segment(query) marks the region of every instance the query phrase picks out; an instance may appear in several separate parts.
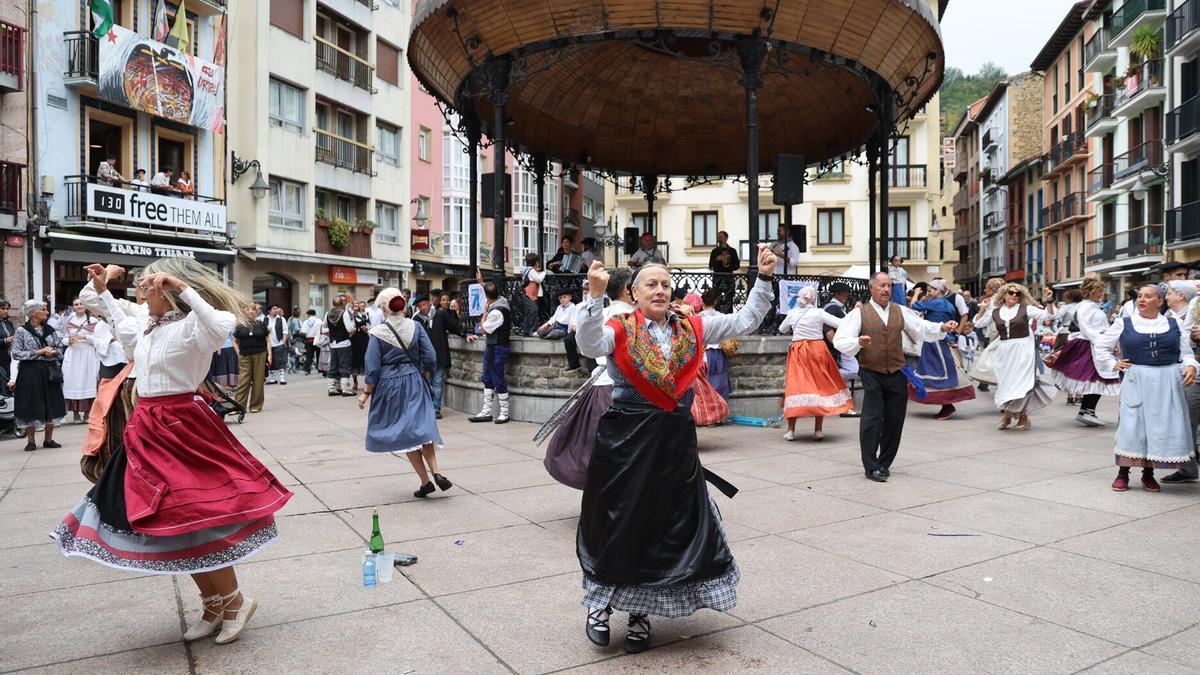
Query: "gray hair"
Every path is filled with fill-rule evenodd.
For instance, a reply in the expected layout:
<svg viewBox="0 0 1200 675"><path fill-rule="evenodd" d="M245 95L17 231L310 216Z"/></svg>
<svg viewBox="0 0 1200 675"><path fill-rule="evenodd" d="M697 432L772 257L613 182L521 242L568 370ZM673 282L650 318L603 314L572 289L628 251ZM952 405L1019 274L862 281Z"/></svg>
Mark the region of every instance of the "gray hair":
<svg viewBox="0 0 1200 675"><path fill-rule="evenodd" d="M616 300L620 299L624 292L628 292L628 287L632 284L633 271L625 266L614 270L610 273L609 282L606 291L606 295L612 300Z"/></svg>
<svg viewBox="0 0 1200 675"><path fill-rule="evenodd" d="M1168 289L1184 296L1189 302L1196 297L1197 292L1196 287L1196 282L1192 281L1178 280L1168 282Z"/></svg>
<svg viewBox="0 0 1200 675"><path fill-rule="evenodd" d="M43 307L49 306L45 300L31 299L25 302L22 307L22 313L27 318L35 311Z"/></svg>
<svg viewBox="0 0 1200 675"><path fill-rule="evenodd" d="M657 268L665 271L670 274L669 268L664 264L653 262L646 263L639 267L637 269L633 274L630 284L631 286L636 285L638 278L642 272L648 269Z"/></svg>

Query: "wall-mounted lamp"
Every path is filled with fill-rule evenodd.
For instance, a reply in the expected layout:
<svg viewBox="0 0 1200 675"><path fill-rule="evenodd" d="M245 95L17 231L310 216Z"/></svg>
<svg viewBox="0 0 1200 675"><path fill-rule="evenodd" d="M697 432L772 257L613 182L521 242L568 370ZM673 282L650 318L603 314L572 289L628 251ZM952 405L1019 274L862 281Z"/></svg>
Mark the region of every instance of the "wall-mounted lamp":
<svg viewBox="0 0 1200 675"><path fill-rule="evenodd" d="M423 199L419 198L414 198L410 200L410 204L416 204L417 206L416 212L413 217L419 228L423 227L425 223L430 219L425 212L425 203Z"/></svg>
<svg viewBox="0 0 1200 675"><path fill-rule="evenodd" d="M266 195L269 190L269 185L264 179L260 162L256 159L247 161L237 157L236 152L231 152L231 158L232 162L231 171L231 183L236 183L238 179L252 168L256 169L256 177L249 189L255 199L260 199Z"/></svg>

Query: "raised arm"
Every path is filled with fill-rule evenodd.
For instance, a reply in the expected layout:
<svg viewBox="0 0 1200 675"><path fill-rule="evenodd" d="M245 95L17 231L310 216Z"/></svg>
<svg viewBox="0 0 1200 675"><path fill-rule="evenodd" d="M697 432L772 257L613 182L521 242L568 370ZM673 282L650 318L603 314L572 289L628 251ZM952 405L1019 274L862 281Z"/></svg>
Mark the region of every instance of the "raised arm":
<svg viewBox="0 0 1200 675"><path fill-rule="evenodd" d="M587 358L598 358L611 354L615 346L615 336L613 330L606 325L603 308L603 297L608 284L609 275L601 261L594 261L588 272L588 292L583 302L577 307L576 318L577 327L576 340L578 351Z"/></svg>

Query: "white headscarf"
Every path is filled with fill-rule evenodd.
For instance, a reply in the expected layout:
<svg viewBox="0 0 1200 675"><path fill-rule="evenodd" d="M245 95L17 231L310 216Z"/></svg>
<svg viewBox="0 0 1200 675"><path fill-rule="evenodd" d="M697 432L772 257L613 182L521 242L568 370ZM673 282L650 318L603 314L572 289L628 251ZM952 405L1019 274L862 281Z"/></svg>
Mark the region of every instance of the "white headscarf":
<svg viewBox="0 0 1200 675"><path fill-rule="evenodd" d="M382 291L377 295L375 304L384 314L384 321L371 329L369 334L397 348L406 349L412 346L415 334L416 325L413 320L404 316L403 311L394 314L389 307L390 302L401 294L401 290L390 287ZM397 339L397 332L403 344Z"/></svg>
<svg viewBox="0 0 1200 675"><path fill-rule="evenodd" d="M802 309L815 306L817 298L817 292L815 286L803 286L798 293L796 304L796 308Z"/></svg>

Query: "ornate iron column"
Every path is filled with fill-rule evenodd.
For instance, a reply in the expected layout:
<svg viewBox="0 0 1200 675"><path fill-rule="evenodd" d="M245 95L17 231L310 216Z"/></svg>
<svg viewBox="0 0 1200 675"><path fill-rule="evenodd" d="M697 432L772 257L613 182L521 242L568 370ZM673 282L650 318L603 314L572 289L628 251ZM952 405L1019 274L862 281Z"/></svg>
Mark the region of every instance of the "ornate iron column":
<svg viewBox="0 0 1200 675"><path fill-rule="evenodd" d="M545 265L544 227L545 213L544 195L548 163L545 155L536 155L534 159L535 183L537 190L537 250L539 260Z"/></svg>
<svg viewBox="0 0 1200 675"><path fill-rule="evenodd" d="M641 177L642 187L647 207L647 232L651 233L655 238L657 245L657 232L654 205L658 183L658 176L649 174Z"/></svg>
<svg viewBox="0 0 1200 675"><path fill-rule="evenodd" d="M880 147L879 155L880 173L879 199L880 227L880 257L885 266L890 262L889 241L892 235L889 207L889 194L891 180L895 170L891 165L892 110L891 106L892 94L881 85L879 92L879 132L878 139Z"/></svg>
<svg viewBox="0 0 1200 675"><path fill-rule="evenodd" d="M481 125L474 103L464 96L460 98L458 109L464 125L468 141L467 148L469 161L469 272L478 268L478 259L480 232L479 205L479 150L482 136Z"/></svg>
<svg viewBox="0 0 1200 675"><path fill-rule="evenodd" d="M878 201L877 189L879 144L877 136L873 136L866 144L866 150L868 170L869 210L868 234L869 238L869 275L873 275L880 270L878 263L878 213L877 209Z"/></svg>
<svg viewBox="0 0 1200 675"><path fill-rule="evenodd" d="M494 272L498 285L502 285L505 272L506 215L509 198L505 177L506 170L505 143L505 111L508 87L510 82L511 58L504 56L493 60L490 76L490 86L492 101L494 108L494 120L492 144L494 155L493 162L494 180L493 205L494 241L493 260Z"/></svg>
<svg viewBox="0 0 1200 675"><path fill-rule="evenodd" d="M761 37L757 28L752 37L738 39L737 53L743 68L740 84L744 87L746 97L747 149L748 215L750 235L750 269L754 271L757 254L759 219L759 178L758 105L758 92L763 83L760 70L767 53L766 43Z"/></svg>

